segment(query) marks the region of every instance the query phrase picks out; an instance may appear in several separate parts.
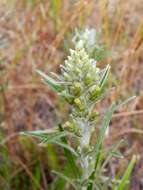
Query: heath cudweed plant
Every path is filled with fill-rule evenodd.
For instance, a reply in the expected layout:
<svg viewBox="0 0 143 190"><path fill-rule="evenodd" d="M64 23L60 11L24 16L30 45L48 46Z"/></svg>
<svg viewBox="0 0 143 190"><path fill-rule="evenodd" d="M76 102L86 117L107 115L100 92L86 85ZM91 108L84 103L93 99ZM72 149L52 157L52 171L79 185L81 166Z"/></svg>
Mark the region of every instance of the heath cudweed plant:
<svg viewBox="0 0 143 190"><path fill-rule="evenodd" d="M102 145L103 143L104 137L113 113L117 108L133 98L129 99L123 103L119 104L113 103L106 112L102 122L102 125L96 138L96 144L91 144L91 137L95 131L96 125L99 119L99 114L95 107L96 103L104 97L106 88L106 84L110 69L110 65L108 65L103 69L97 68L96 61L101 59L107 54L101 46L97 44L96 33L95 29L86 29L83 31L77 31L73 39L74 49L70 49L70 54L65 61L63 65L60 64L61 72L60 76L52 72L50 77L38 70L37 72L41 75L45 83L49 85L61 97L71 106L71 112L67 121L63 124L62 124L48 132L39 131L23 133L27 135L32 135L41 138L43 143L54 143L63 147L67 161L69 171L69 175L54 170L53 173L64 179L67 184L78 190L94 190L92 189L103 190L112 189L121 190L126 189L129 181L129 177L135 163L136 158L134 155L121 179L115 179L113 176L107 175L107 165L112 157L123 157L117 150L121 142L120 142L106 150L104 150ZM75 140L73 145L70 146L68 138L70 136Z"/></svg>

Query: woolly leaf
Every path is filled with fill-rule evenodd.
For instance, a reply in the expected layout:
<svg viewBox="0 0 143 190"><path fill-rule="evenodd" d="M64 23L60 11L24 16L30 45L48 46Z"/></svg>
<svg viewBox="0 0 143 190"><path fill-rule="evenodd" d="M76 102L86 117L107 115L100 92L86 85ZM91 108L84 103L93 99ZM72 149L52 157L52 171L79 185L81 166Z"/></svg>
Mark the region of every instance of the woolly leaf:
<svg viewBox="0 0 143 190"><path fill-rule="evenodd" d="M61 132L51 132L46 134L41 131L32 131L30 132L22 132L21 134L23 135L36 137L41 139L42 141L42 142L46 143L50 143L54 141L55 140L57 140L67 135L69 133L65 131Z"/></svg>
<svg viewBox="0 0 143 190"><path fill-rule="evenodd" d="M46 75L46 74L39 70L37 70L37 73L43 78L44 82L50 86L53 90L57 92L61 92L62 90L62 86L59 84L57 84L59 83L50 77Z"/></svg>

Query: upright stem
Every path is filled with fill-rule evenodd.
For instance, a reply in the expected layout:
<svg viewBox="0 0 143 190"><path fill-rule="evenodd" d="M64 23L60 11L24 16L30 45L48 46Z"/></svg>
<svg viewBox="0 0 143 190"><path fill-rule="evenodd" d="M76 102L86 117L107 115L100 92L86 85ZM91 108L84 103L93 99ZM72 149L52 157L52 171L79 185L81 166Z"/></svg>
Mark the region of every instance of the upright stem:
<svg viewBox="0 0 143 190"><path fill-rule="evenodd" d="M83 123L82 121L80 127L82 130L82 136L80 140L81 157L81 161L82 173L82 181L86 181L84 180L88 179L89 175L89 155L85 155L85 150L88 149L88 148L90 144L91 132L91 128L88 123L87 121L83 121ZM87 189L86 185L84 186L83 187L82 185L81 190L85 190Z"/></svg>

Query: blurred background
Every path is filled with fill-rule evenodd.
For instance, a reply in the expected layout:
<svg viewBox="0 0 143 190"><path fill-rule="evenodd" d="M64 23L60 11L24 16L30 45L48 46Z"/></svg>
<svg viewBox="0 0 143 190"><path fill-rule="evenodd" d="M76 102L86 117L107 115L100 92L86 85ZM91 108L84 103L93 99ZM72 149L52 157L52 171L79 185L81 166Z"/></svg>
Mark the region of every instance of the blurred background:
<svg viewBox="0 0 143 190"><path fill-rule="evenodd" d="M50 0L0 0L0 190L43 190L60 189L59 184L65 189L63 181L55 181L54 176L50 173L50 169L61 170L65 162L64 157L60 148L56 148L51 145L44 147L37 146L37 141L32 138L23 137L18 134L21 131L42 130L56 126L58 123L66 120L68 112L68 106L63 106L64 104L50 89L41 82L40 77L34 72L37 68L47 73L51 71L59 73L59 66L64 60L68 54L68 50L71 46L71 38L75 28L79 28L92 27L100 31L100 39L105 46L107 50L112 52L110 57L101 62L98 62L98 66L102 68L108 63L110 63L112 73L109 80L109 87L116 87L107 97L105 101L101 102L98 106L102 117L106 109L113 101L135 95L137 96L135 100L119 110L114 115L105 142L106 147L118 141L119 139L123 138L127 141L120 150L125 157L120 160L113 160L110 170L110 175L119 175L123 173L132 155L134 154L138 155L138 161L134 169L131 180L131 190L143 190L143 80L143 48L142 44L143 40L143 0Z"/></svg>

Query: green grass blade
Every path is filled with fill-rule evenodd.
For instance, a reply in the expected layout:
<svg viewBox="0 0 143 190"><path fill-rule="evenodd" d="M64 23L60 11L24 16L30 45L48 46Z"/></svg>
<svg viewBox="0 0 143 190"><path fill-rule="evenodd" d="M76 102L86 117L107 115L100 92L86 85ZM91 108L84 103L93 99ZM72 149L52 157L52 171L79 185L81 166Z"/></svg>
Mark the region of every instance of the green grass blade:
<svg viewBox="0 0 143 190"><path fill-rule="evenodd" d="M134 154L124 174L122 178L120 183L116 189L117 190L124 190L130 177L132 171L136 162L136 157Z"/></svg>

